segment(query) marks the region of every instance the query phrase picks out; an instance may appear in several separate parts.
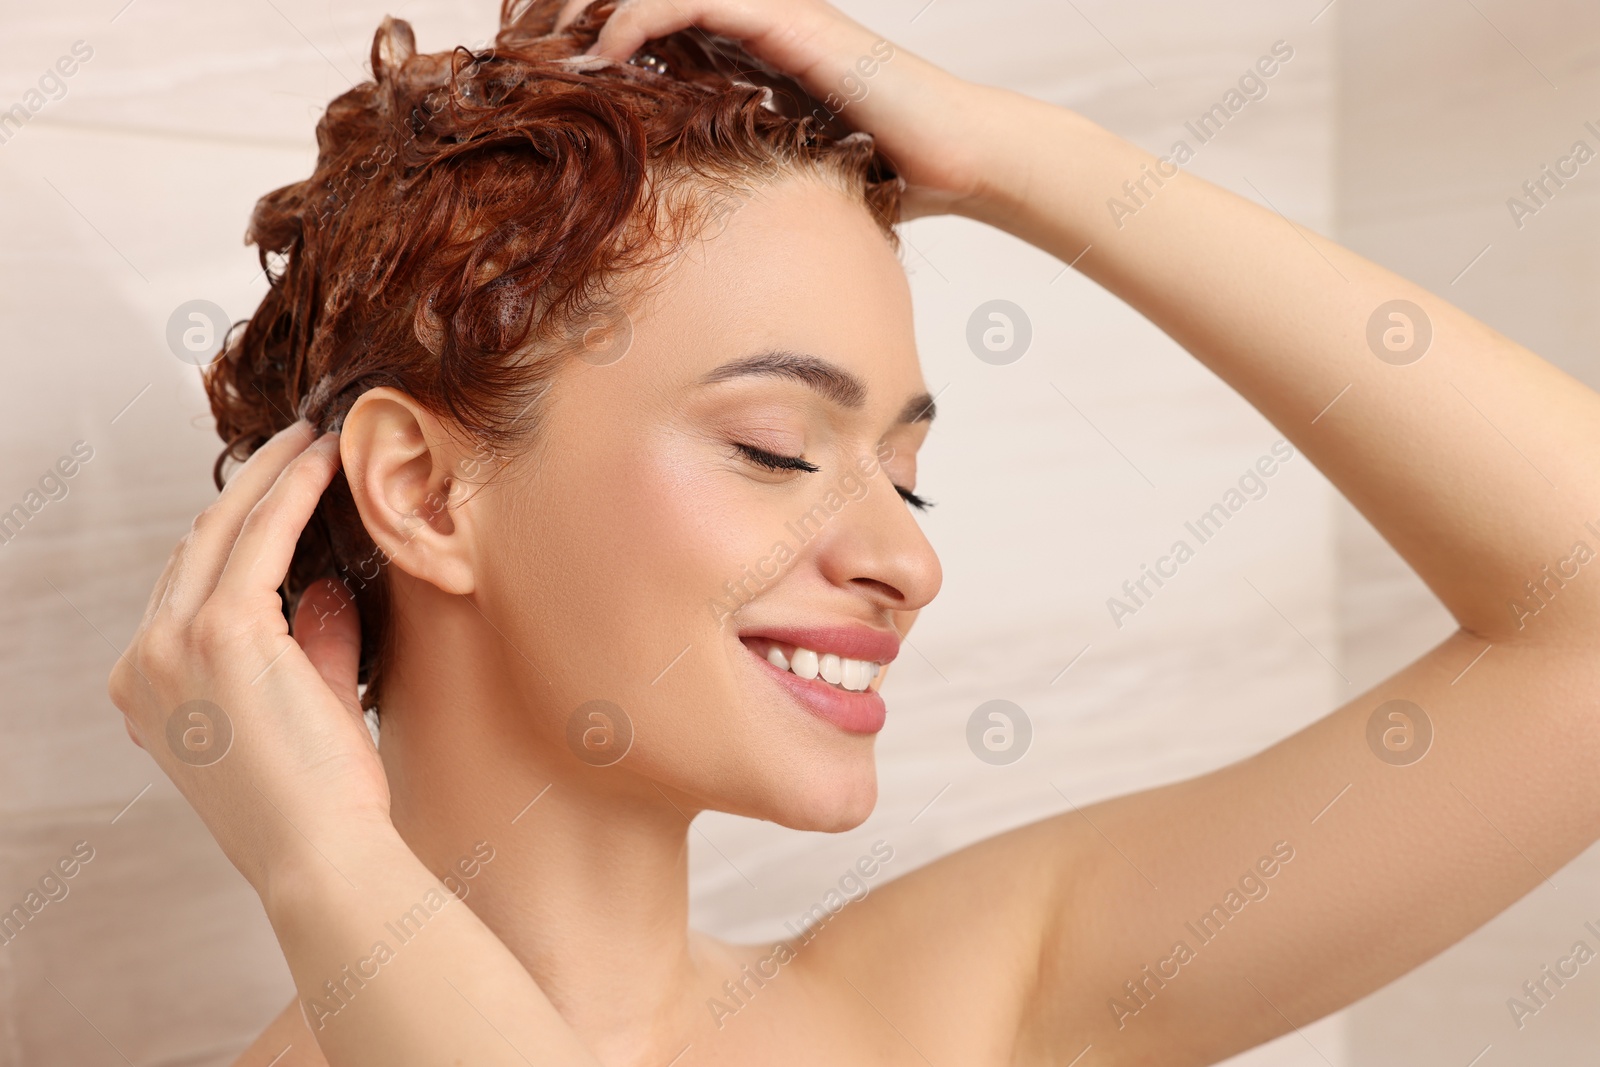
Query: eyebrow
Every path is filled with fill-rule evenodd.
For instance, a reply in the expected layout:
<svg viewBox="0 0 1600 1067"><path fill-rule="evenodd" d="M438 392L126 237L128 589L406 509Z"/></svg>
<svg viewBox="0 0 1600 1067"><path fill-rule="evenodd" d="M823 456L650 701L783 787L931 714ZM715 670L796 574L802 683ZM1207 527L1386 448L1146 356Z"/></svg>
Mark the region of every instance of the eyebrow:
<svg viewBox="0 0 1600 1067"><path fill-rule="evenodd" d="M865 405L867 388L858 376L833 363L812 355L780 350L759 353L723 364L702 377L699 384L713 384L748 376L781 377L799 382L825 398L845 408L858 409ZM925 392L911 397L902 408L896 421L902 424L932 421L936 414L934 398Z"/></svg>

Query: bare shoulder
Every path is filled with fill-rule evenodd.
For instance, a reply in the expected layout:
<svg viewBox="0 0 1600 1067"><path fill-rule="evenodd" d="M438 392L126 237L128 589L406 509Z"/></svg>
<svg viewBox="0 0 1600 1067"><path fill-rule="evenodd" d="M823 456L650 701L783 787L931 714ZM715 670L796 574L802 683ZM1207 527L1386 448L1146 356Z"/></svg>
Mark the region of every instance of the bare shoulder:
<svg viewBox="0 0 1600 1067"><path fill-rule="evenodd" d="M297 1001L291 1001L234 1063L231 1067L327 1067L327 1062L306 1023Z"/></svg>
<svg viewBox="0 0 1600 1067"><path fill-rule="evenodd" d="M889 841L875 842L876 878L859 868L811 909L807 924L793 942L796 963L819 984L837 985L843 996L862 999L926 1055L926 1040L955 1063L1025 1062L1035 1057L1014 1046L1037 1005L1041 950L1057 933L1050 928L1064 897L1071 897L1075 856L1086 855L1083 821L1054 816L986 838L910 871L893 872L899 859Z"/></svg>

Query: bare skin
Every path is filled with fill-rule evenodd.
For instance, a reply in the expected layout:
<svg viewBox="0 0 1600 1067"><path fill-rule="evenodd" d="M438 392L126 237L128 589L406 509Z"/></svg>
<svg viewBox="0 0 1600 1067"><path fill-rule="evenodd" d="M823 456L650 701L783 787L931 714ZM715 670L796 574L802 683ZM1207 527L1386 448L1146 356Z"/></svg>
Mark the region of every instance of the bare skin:
<svg viewBox="0 0 1600 1067"><path fill-rule="evenodd" d="M704 601L852 461L889 454L831 526L739 616L749 625L848 623L902 634L939 589L939 565L896 489L912 490L926 421L899 421L921 381L903 272L862 209L822 183L789 179L767 188L687 256L635 321L634 348L623 361L562 378L545 449L517 460L420 529L404 523L430 490L445 494L469 453L450 427L393 389L366 393L335 438L291 427L255 455L172 557L110 689L131 731L181 788L263 900L301 995L237 1062L248 1064L1049 1064L1210 1064L1355 1001L1476 929L1600 837L1600 572L1582 564L1532 616L1507 605L1600 541L1600 396L1442 300L1249 202L1181 173L1119 230L1104 205L1153 158L1072 113L1001 90L966 84L899 50L845 115L876 136L908 180L913 213L956 212L1000 227L1067 261L1148 316L1255 405L1359 507L1452 612L1460 629L1405 669L1264 752L1211 774L1042 820L893 879L844 911L719 1025L705 1005L773 947L726 945L687 930L686 817L713 807L816 830L857 826L875 800L871 738L796 712ZM353 612L313 596L288 635L274 594L298 533L339 461L388 566L403 623L379 757L354 712ZM878 39L817 0L630 0L609 21L597 51L617 59L688 23L733 36L825 97ZM301 1009L446 876L483 840L494 845L462 905L447 904L339 1011L312 1029ZM708 370L771 346L820 355L860 379L865 396L852 408L776 375L700 384ZM606 773L576 762L562 740L569 708L607 694L630 710L637 748ZM168 709L200 692L228 710L235 748L210 769L186 766L161 741ZM1425 759L1401 768L1376 759L1365 738L1374 708L1397 697L1424 707L1437 734ZM1428 356L1402 367L1374 357L1365 335L1374 308L1399 297L1420 305L1434 330ZM1213 942L1188 929L1230 891L1250 896L1269 889ZM731 439L815 462L820 474L765 472L729 452Z"/></svg>

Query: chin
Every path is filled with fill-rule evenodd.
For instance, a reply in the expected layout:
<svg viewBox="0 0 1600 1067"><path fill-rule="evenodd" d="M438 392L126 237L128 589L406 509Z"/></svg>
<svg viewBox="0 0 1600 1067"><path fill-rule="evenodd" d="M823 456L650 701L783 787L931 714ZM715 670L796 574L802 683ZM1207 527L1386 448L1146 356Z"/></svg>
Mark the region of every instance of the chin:
<svg viewBox="0 0 1600 1067"><path fill-rule="evenodd" d="M873 813L878 797L876 737L885 717L885 704L878 692L847 692L821 678L803 679L786 677L770 663L735 643L732 676L662 694L648 716L658 727L643 726L641 735L654 734L658 743L635 753L635 772L682 795L691 806L766 821L794 830L837 833L857 828ZM697 709L693 715L683 715L682 708Z"/></svg>
<svg viewBox="0 0 1600 1067"><path fill-rule="evenodd" d="M875 808L878 792L876 769L870 745L863 756L855 753L833 757L808 757L804 775L786 774L774 784L766 811L756 816L795 830L835 833L852 830L864 823Z"/></svg>
<svg viewBox="0 0 1600 1067"><path fill-rule="evenodd" d="M716 804L720 809L803 831L844 832L860 826L872 814L879 794L874 741L887 716L884 700L871 683L894 652L881 637L828 630L821 639L861 659L847 677L834 676L831 682L813 669L800 677L788 670L797 642L768 636L743 635L732 647L736 707L750 710L742 714L729 713L726 720L747 722L749 728L728 739L731 749L724 752L722 766L734 772L717 792L728 805Z"/></svg>
<svg viewBox="0 0 1600 1067"><path fill-rule="evenodd" d="M805 822L789 823L789 828L815 832L840 833L852 830L863 824L871 814L875 805L876 793L874 789L872 797L863 803L846 806L832 805L831 810L812 812Z"/></svg>

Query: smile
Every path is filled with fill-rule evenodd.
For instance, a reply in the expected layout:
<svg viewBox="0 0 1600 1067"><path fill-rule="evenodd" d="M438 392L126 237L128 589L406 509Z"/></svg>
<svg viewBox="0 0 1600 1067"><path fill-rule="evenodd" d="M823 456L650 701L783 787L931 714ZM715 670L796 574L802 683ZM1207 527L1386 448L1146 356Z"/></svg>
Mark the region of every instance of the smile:
<svg viewBox="0 0 1600 1067"><path fill-rule="evenodd" d="M759 663L759 669L780 684L804 709L850 733L874 734L885 724L886 708L881 695L870 687L899 650L898 636L857 627L798 630L741 635L741 641Z"/></svg>
<svg viewBox="0 0 1600 1067"><path fill-rule="evenodd" d="M753 639L766 644L765 660L780 670L787 671L804 680L820 679L824 682L847 691L865 691L881 670L881 665L874 661L844 657L831 652L820 653L811 649L794 645L785 645L769 639Z"/></svg>

